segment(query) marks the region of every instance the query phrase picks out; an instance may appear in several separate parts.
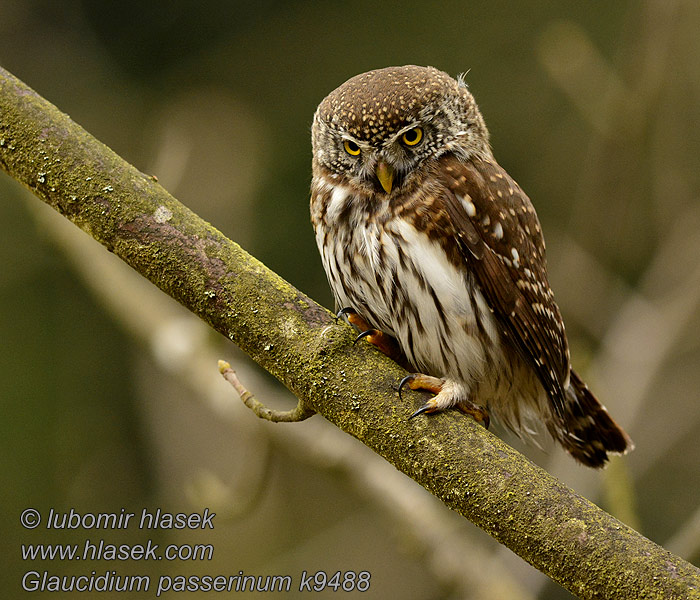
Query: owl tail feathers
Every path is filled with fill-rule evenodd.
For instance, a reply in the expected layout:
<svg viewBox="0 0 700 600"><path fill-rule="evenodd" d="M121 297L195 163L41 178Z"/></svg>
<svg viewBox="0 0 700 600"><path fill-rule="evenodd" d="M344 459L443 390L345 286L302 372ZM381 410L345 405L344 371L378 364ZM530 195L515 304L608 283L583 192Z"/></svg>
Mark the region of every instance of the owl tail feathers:
<svg viewBox="0 0 700 600"><path fill-rule="evenodd" d="M549 429L554 438L578 461L587 466L598 468L603 467L608 459L608 453L623 454L633 449L634 445L631 439L616 423L575 372L571 369L570 385L567 391L563 414L550 423Z"/></svg>

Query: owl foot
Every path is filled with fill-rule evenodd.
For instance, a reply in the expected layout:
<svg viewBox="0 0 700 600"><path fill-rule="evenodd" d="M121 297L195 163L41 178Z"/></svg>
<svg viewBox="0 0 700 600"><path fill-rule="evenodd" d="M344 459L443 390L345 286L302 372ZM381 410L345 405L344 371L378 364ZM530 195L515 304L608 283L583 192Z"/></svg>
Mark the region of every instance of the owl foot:
<svg viewBox="0 0 700 600"><path fill-rule="evenodd" d="M421 414L429 414L441 411L448 408L455 407L463 413L471 415L478 422L482 422L487 430L491 422L487 409L468 400L460 400L456 402L454 398L454 391L450 382L443 379L422 374L411 374L402 379L399 385L399 397L403 387L407 385L414 390L424 390L436 394L410 416L409 420Z"/></svg>
<svg viewBox="0 0 700 600"><path fill-rule="evenodd" d="M336 315L336 319L345 316L350 324L354 326L361 332L354 340L353 345L365 337L369 342L394 361L400 364L404 364L405 358L396 341L392 336L385 334L379 330L371 327L369 323L352 308L347 307L340 310Z"/></svg>
<svg viewBox="0 0 700 600"><path fill-rule="evenodd" d="M351 307L344 307L336 313L335 318L336 324L341 317L345 317L352 324L363 330L370 328L369 324Z"/></svg>
<svg viewBox="0 0 700 600"><path fill-rule="evenodd" d="M487 409L468 400L462 401L456 405L456 408L465 414L472 416L477 423L482 423L485 429L489 429L490 421L490 417Z"/></svg>

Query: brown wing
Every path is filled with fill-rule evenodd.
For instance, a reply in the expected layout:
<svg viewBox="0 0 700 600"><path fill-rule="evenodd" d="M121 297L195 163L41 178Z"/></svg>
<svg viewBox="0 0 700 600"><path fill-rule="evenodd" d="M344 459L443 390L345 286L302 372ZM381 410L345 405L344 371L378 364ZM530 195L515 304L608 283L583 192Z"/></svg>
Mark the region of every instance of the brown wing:
<svg viewBox="0 0 700 600"><path fill-rule="evenodd" d="M501 327L503 335L510 341L527 363L532 366L554 405L561 416L570 369L568 346L562 319L547 280L544 240L536 213L528 197L509 175L495 161L478 159L466 163L450 156L442 158L436 172L450 192L445 199L448 217L456 230L462 255Z"/></svg>

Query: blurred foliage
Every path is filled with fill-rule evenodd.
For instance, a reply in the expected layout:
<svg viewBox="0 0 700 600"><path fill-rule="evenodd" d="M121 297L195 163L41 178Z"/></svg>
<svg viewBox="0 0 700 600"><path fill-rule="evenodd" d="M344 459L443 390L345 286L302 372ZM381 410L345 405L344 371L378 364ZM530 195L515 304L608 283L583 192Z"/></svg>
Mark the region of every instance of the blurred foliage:
<svg viewBox="0 0 700 600"><path fill-rule="evenodd" d="M593 386L636 441L637 449L626 461L643 532L662 544L676 534L698 509L700 443L695 431L700 424L699 267L700 115L700 6L691 0L593 3L546 0L525 3L454 0L437 5L420 1L335 3L318 1L186 2L0 0L0 63L143 171L156 174L167 189L298 287L328 306L331 300L308 220L311 118L319 100L348 77L368 69L395 64L430 64L455 75L463 72L485 116L497 158L533 198L547 236L552 283L567 321L575 364L589 366ZM374 597L457 597L415 551L409 535L384 519L342 476L284 454L265 437L254 444L195 405L150 362L147 349L132 340L90 294L26 209L20 187L0 176L0 340L3 471L3 569L0 586L16 595L20 575L29 567L17 557L22 541L49 541L18 528L18 513L27 506L97 511L169 506L176 510L202 510L190 491L206 471L215 473L214 481L235 479L233 465L270 453L258 498L244 518L230 518L215 537L217 561L202 572L269 572L318 568L372 570ZM487 548L522 579L523 590L543 598L571 597L492 545ZM581 472L555 452L549 468L581 491L597 496L601 475ZM82 541L84 534L67 532L56 539ZM527 449L539 463L549 460L540 451ZM689 559L700 559L697 543Z"/></svg>

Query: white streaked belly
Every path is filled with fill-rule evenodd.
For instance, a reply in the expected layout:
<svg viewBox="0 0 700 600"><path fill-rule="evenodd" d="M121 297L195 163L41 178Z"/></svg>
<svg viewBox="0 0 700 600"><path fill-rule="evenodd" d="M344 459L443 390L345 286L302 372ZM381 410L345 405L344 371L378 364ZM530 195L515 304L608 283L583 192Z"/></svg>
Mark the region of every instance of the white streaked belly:
<svg viewBox="0 0 700 600"><path fill-rule="evenodd" d="M314 223L317 243L338 308L350 307L358 311L375 327L394 336L412 364L424 373L454 381L455 401L470 397L478 403L491 408L504 424L519 432L521 420L528 421L529 415L541 415L548 400L533 370L526 365L515 352L503 347L497 322L477 287L470 293L471 278L464 268L455 267L447 258L442 248L401 218L385 219L390 210L378 199L371 216L361 207L348 206L349 189L326 182L327 209L323 218ZM488 341L478 335L476 310Z"/></svg>
<svg viewBox="0 0 700 600"><path fill-rule="evenodd" d="M397 218L384 223L381 230L374 221L350 220L357 223L347 237L332 240L328 247L322 248L323 232L317 230L317 240L325 268L339 308L349 306L363 313L363 307L370 307L374 318L368 318L374 326L394 336L416 367L430 374L454 379L470 384L483 378L486 359L486 349L475 335L476 321L468 289L468 275L447 261L442 249L424 234L417 231L405 221ZM495 341L498 336L493 319L480 293L476 291L476 302L488 335ZM347 195L335 188L327 214L336 216ZM404 311L404 319L400 318L399 304L407 302L418 309ZM353 248L354 275L345 258L349 247ZM399 252L403 253L408 269L402 270ZM433 297L440 301L443 319Z"/></svg>

